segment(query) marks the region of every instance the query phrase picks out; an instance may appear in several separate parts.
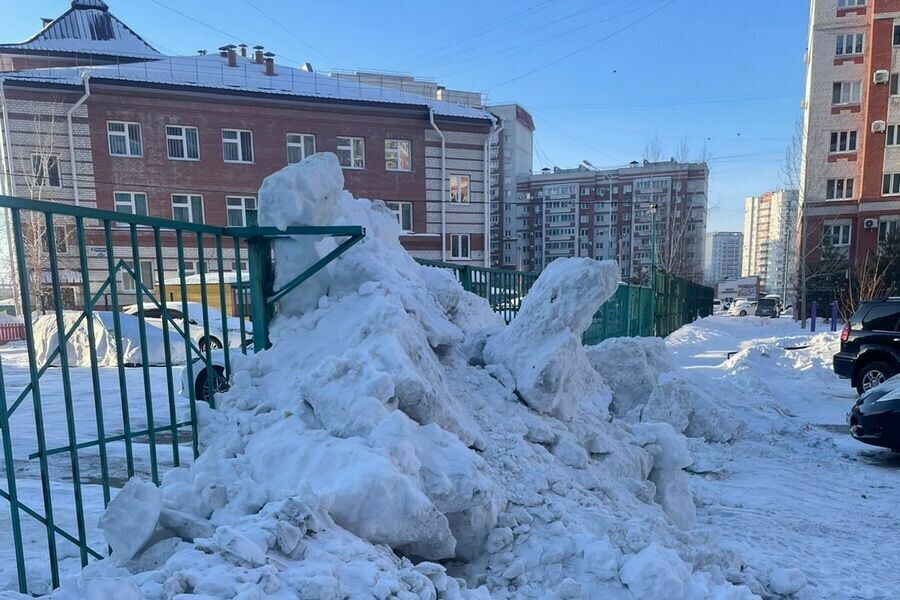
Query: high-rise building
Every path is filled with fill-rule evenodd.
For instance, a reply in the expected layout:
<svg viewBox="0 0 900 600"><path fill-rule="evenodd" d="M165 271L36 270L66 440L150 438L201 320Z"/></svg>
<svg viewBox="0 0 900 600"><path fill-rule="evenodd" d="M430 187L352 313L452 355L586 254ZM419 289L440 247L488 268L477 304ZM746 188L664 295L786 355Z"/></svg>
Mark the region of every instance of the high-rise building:
<svg viewBox="0 0 900 600"><path fill-rule="evenodd" d="M741 267L743 244L743 232L711 232L706 235L704 250L704 280L711 285L723 281L739 277L741 273Z"/></svg>
<svg viewBox="0 0 900 600"><path fill-rule="evenodd" d="M504 252L514 251L523 269L539 271L556 258L578 256L617 260L620 264L622 277L645 282L653 261L651 254L655 242L657 266L678 275L698 282L702 280L703 245L706 232L709 172L706 163L679 163L673 159L665 162L634 162L627 166L600 170L583 165L572 169L545 169L540 173L519 177L516 201L504 204L515 239L504 241Z"/></svg>
<svg viewBox="0 0 900 600"><path fill-rule="evenodd" d="M798 192L794 190L780 190L768 192L758 197L748 197L745 202L741 276L758 275L761 290L785 296L793 292L795 268L796 264L795 247L798 213Z"/></svg>
<svg viewBox="0 0 900 600"><path fill-rule="evenodd" d="M900 225L900 55L897 51L900 40L900 4L895 0L812 0L808 41L805 108L800 180L800 203L804 214L805 262L815 263L825 245L839 250L852 259L859 260L876 251L879 242Z"/></svg>

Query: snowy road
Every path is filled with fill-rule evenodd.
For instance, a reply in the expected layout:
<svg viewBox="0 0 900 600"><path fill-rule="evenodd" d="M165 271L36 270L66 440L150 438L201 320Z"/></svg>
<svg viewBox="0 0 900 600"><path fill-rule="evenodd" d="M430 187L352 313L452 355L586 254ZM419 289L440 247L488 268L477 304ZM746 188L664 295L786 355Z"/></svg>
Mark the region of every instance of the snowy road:
<svg viewBox="0 0 900 600"><path fill-rule="evenodd" d="M900 529L896 509L900 488L900 456L855 442L847 433L845 415L856 396L848 383L832 374L830 359L838 343L838 333L807 334L789 320L744 319L715 317L678 331L666 341L678 364L721 394L733 393L736 385L753 403L758 397L760 406L772 401L770 415L747 414L746 433L731 445L695 445L695 470L704 472L691 478L698 506L698 528L713 531L723 545L742 554L752 568L764 573L776 567L800 567L810 583L799 598L896 599L900 577L894 561L900 549ZM809 344L807 349L788 351L778 349ZM728 351L742 351L728 360Z"/></svg>

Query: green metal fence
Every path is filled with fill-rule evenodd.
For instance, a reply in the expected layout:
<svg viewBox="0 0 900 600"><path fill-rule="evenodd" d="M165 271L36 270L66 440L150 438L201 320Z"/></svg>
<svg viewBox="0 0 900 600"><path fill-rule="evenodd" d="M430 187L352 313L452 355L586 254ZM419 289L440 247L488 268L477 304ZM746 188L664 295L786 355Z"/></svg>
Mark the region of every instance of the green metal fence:
<svg viewBox="0 0 900 600"><path fill-rule="evenodd" d="M611 337L636 336L666 336L687 323L712 314L714 289L657 270L652 287L621 283L616 292L598 311L583 338L584 344L593 345ZM502 315L508 324L517 315L520 304L538 277L538 273L507 270L425 260L419 260L420 264L451 270L464 288L486 299L494 311Z"/></svg>
<svg viewBox="0 0 900 600"><path fill-rule="evenodd" d="M166 470L192 461L198 456L197 415L200 401L215 407L216 395L225 386L233 354L268 347L268 327L276 302L364 237L363 227L294 227L284 231L258 227L222 227L1 196L0 207L8 216L9 272L14 276L26 339L0 348L0 433L3 453L1 497L9 504L10 528L0 544L14 548L19 592L28 593L30 577L57 588L62 561L67 560L80 567L107 554L95 520L126 480L138 474L158 484ZM331 253L311 265L282 289L273 290L273 240L290 235L344 238ZM75 545L78 558L59 551L59 543ZM199 288L197 302L189 301L191 287Z"/></svg>

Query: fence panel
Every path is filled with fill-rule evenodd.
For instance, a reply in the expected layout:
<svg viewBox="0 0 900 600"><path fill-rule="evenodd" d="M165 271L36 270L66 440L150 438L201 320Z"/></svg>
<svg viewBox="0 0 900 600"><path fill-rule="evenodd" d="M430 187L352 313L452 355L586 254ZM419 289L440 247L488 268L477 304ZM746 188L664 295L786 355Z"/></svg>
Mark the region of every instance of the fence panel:
<svg viewBox="0 0 900 600"><path fill-rule="evenodd" d="M276 301L361 239L365 233L361 227L293 227L284 232L258 227L228 228L142 216L145 200L128 196L129 212L117 212L0 196L0 208L9 212L17 301L24 323L13 326L0 323L0 340L21 339L0 348L0 434L3 456L0 496L8 502L11 528L0 527L0 545L15 552L19 591L59 586L61 572L73 572L108 552L96 523L112 496L131 477L138 476L159 484L167 469L190 463L198 456L197 415L200 402L215 408L216 394L227 388L232 355L268 346L268 324ZM335 249L280 290L272 290L271 240L289 235L346 237ZM58 545L74 545L75 553Z"/></svg>

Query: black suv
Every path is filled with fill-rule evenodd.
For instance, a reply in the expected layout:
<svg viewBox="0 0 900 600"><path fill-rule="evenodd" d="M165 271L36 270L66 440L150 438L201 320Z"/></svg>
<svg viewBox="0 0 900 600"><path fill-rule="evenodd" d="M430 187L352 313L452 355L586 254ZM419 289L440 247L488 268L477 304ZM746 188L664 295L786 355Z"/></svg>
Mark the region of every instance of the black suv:
<svg viewBox="0 0 900 600"><path fill-rule="evenodd" d="M848 378L860 394L882 383L892 376L900 372L900 298L890 298L869 301L860 306L844 327L840 337L841 341L840 352L833 356L833 368L835 373L843 378Z"/></svg>

